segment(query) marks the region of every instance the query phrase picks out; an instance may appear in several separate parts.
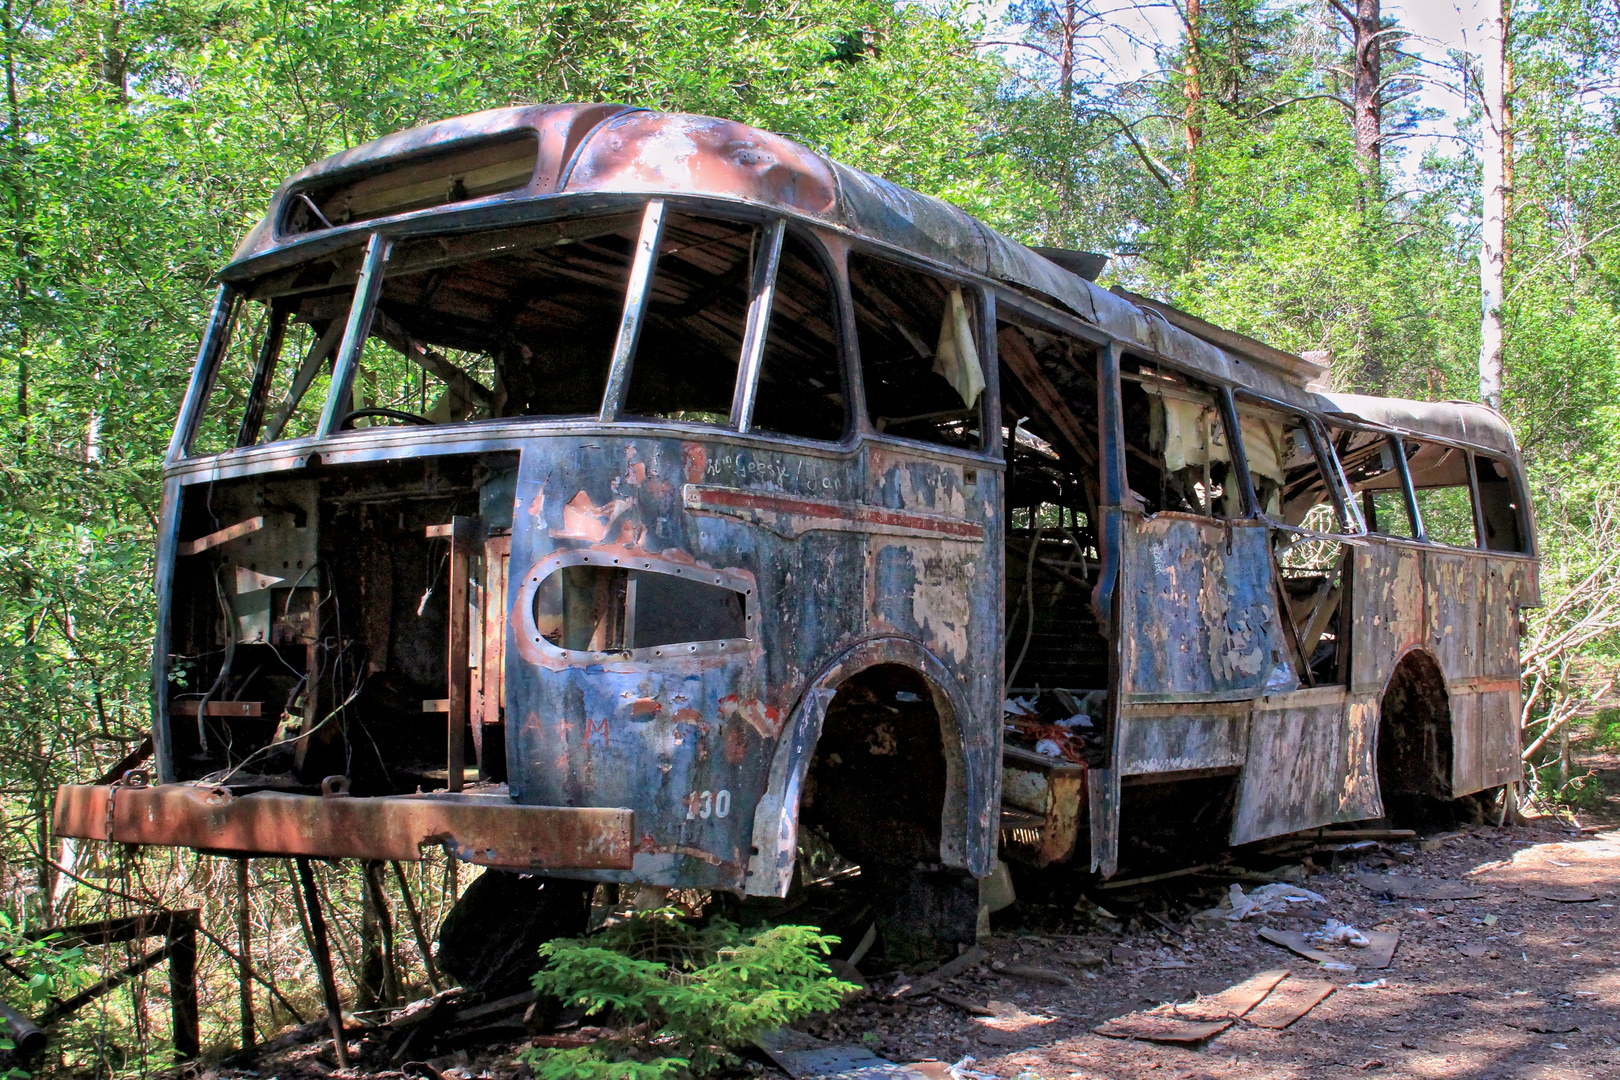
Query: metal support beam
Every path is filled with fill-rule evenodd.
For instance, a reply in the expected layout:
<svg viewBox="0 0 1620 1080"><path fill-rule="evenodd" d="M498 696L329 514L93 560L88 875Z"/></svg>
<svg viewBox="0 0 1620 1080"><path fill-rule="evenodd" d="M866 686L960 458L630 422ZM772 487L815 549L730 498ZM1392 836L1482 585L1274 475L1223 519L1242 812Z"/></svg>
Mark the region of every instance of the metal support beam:
<svg viewBox="0 0 1620 1080"><path fill-rule="evenodd" d="M624 407L628 392L636 346L644 323L663 229L665 205L662 199L653 199L647 204L635 250L621 321L600 413L600 420L605 423L616 421Z"/></svg>

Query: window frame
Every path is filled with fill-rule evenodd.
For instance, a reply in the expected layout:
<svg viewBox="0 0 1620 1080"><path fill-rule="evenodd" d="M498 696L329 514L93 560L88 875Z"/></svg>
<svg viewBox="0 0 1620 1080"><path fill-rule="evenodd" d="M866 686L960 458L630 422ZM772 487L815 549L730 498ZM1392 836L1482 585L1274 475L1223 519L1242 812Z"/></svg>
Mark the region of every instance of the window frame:
<svg viewBox="0 0 1620 1080"><path fill-rule="evenodd" d="M1407 494L1409 511L1413 514L1419 537L1418 542L1445 551L1472 551L1485 552L1485 532L1479 500L1474 461L1475 449L1453 441L1412 432L1398 432L1394 437L1399 450L1397 460ZM1475 535L1474 544L1467 546L1450 544L1431 538L1417 496L1417 489L1411 475L1409 460L1405 451L1407 442L1432 444L1458 451L1464 455L1472 522ZM1443 490L1436 488L1423 490Z"/></svg>
<svg viewBox="0 0 1620 1080"><path fill-rule="evenodd" d="M1239 433L1238 437L1230 439L1234 460L1240 463L1239 470L1251 518L1266 522L1269 527L1304 538L1354 544L1366 539L1367 530L1335 450L1325 431L1322 418L1314 411L1240 387L1223 386L1219 396L1228 405L1225 419L1231 430ZM1262 408L1300 417L1327 489L1328 496L1345 531L1328 533L1288 524L1265 513L1259 502L1242 438L1238 404L1240 400L1252 403Z"/></svg>
<svg viewBox="0 0 1620 1080"><path fill-rule="evenodd" d="M766 241L755 277L768 263L768 280L751 285L748 329L743 343L728 430L758 438L791 443L808 442L823 446L849 445L858 429L852 379L852 324L846 306L848 295L847 276L839 272L839 263L814 231L783 215L766 220ZM789 236L807 247L829 286L836 358L844 407L843 423L838 439L831 440L785 434L756 428L753 421L775 307L776 283L780 270L782 254ZM864 411L864 395L860 395L859 404Z"/></svg>
<svg viewBox="0 0 1620 1080"><path fill-rule="evenodd" d="M753 656L762 648L757 585L752 574L742 571L707 568L623 549L617 552L586 548L555 552L532 567L517 588L511 612L519 650L570 666L589 666L611 661L629 661L647 663L679 660L692 657ZM541 633L534 613L539 591L544 582L573 565L669 574L673 576L712 579L704 582L742 594L747 637L602 651L568 649L550 642Z"/></svg>
<svg viewBox="0 0 1620 1080"><path fill-rule="evenodd" d="M849 372L860 387L858 410L854 409L854 430L859 438L883 441L908 448L922 448L954 457L969 457L977 461L1001 461L999 359L993 330L996 324L997 286L963 273L940 266L904 250L873 243L850 240L839 255L837 279L849 326L844 337L850 352ZM972 450L878 431L872 421L865 388L865 369L860 355L852 286L847 261L854 254L880 259L971 292L970 306L978 320L976 348L985 385L978 402L981 446ZM1035 316L1034 312L1015 305L1020 314Z"/></svg>

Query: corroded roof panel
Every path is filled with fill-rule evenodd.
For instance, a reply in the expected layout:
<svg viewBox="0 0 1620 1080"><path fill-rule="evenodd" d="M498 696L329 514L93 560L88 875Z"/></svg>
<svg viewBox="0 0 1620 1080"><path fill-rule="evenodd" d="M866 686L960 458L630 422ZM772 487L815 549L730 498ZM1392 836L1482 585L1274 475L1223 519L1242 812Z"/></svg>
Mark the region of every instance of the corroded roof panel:
<svg viewBox="0 0 1620 1080"><path fill-rule="evenodd" d="M1519 453L1510 425L1500 414L1482 404L1462 401L1430 402L1352 394L1332 393L1320 395L1328 413L1336 412L1402 431L1497 451L1516 461Z"/></svg>
<svg viewBox="0 0 1620 1080"><path fill-rule="evenodd" d="M654 111L619 104L573 103L494 109L395 133L313 163L281 185L267 214L244 239L221 277L231 280L233 266L321 235L331 238L388 224L420 223L439 216L569 195L612 194L685 195L732 200L783 211L1041 296L1133 347L1151 351L1215 378L1306 404L1304 365L1265 347L1244 349L1240 335L1205 333L1167 307L1116 295L1068 271L955 206L831 160L787 138L725 119ZM280 236L274 227L289 200L315 188L381 173L402 159L526 129L536 132L539 158L530 182L500 193L295 236Z"/></svg>

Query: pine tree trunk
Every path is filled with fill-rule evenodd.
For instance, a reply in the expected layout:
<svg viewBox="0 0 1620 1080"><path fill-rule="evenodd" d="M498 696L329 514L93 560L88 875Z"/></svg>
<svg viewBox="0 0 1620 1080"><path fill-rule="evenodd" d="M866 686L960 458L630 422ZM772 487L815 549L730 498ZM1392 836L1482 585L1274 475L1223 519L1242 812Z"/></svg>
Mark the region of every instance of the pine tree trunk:
<svg viewBox="0 0 1620 1080"><path fill-rule="evenodd" d="M1381 171L1381 39L1378 35L1382 27L1381 0L1357 0L1354 20L1353 113L1354 142L1359 168L1370 181L1377 181Z"/></svg>

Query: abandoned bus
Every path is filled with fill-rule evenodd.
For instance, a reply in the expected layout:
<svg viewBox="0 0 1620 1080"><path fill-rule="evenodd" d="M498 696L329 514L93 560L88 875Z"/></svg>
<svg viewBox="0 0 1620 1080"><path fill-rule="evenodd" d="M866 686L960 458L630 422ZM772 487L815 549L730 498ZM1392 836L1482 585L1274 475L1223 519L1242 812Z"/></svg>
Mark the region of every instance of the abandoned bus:
<svg viewBox="0 0 1620 1080"><path fill-rule="evenodd" d="M611 105L499 109L395 134L319 162L286 181L224 270L168 456L158 554L153 773L60 790L59 834L244 854L409 860L437 844L474 863L568 879L786 896L805 851L832 851L860 866L884 926L971 941L982 880L1001 859L1113 875L1184 838L1235 845L1338 822L1396 817L1518 779L1519 611L1538 602L1534 537L1520 459L1509 427L1490 409L1315 392L1322 368L1152 301L1095 285L1096 257L1018 245L961 211L734 122Z"/></svg>

